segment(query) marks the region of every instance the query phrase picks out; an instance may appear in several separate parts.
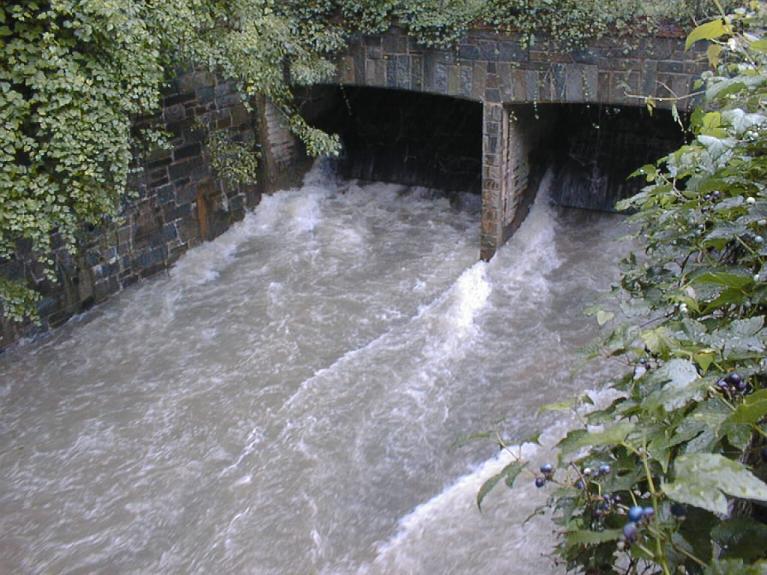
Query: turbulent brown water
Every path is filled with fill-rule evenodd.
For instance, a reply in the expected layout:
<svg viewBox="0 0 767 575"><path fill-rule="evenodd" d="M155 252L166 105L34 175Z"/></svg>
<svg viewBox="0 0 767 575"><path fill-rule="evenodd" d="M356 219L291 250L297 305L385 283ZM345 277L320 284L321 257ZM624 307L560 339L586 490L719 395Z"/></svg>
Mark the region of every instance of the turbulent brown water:
<svg viewBox="0 0 767 575"><path fill-rule="evenodd" d="M582 311L616 276L616 262L628 247L617 240L626 231L619 217L551 208L543 193L520 230L489 264L477 263L478 215L473 209L457 209L426 190L339 181L317 166L301 188L268 196L246 219L218 239L188 252L168 275L148 281L71 322L41 342L26 343L0 356L0 573L225 573L229 574L476 573L558 573L550 558L554 526L544 517L520 524L546 496L524 480L517 490L492 492L481 515L473 502L482 480L505 463L491 445L452 446L463 435L499 426L512 438L524 438L542 424L549 444L566 423L536 415L537 406L596 386L602 374L593 371L572 375L579 349L596 334L596 325ZM550 456L547 449L524 445L534 462Z"/></svg>

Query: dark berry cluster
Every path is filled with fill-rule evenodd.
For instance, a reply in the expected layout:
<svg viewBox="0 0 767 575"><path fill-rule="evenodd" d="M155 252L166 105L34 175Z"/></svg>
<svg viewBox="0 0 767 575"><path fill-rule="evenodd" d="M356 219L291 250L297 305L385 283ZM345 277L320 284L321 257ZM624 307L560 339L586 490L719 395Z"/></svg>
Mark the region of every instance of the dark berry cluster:
<svg viewBox="0 0 767 575"><path fill-rule="evenodd" d="M585 477L592 477L597 478L608 475L612 470L610 464L602 464L595 470L589 467L585 467L582 471L582 475Z"/></svg>
<svg viewBox="0 0 767 575"><path fill-rule="evenodd" d="M750 389L749 385L738 373L732 372L717 382L717 388L723 393L728 396L745 395Z"/></svg>
<svg viewBox="0 0 767 575"><path fill-rule="evenodd" d="M606 494L598 500L594 508L594 516L600 519L611 512L618 508L622 499L618 494L614 495Z"/></svg>
<svg viewBox="0 0 767 575"><path fill-rule="evenodd" d="M640 532L640 528L654 517L655 511L653 507L642 507L638 505L634 505L629 508L627 512L627 523L623 526L624 546L633 544L639 538Z"/></svg>
<svg viewBox="0 0 767 575"><path fill-rule="evenodd" d="M546 482L553 479L554 469L553 465L548 463L541 465L540 470L541 475L536 477L535 482L536 487L540 488L545 486Z"/></svg>

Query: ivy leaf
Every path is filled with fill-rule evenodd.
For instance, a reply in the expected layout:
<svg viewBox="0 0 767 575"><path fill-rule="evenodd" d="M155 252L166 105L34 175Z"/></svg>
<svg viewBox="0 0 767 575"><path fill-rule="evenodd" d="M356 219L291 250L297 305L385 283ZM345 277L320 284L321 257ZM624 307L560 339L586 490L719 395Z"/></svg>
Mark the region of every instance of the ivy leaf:
<svg viewBox="0 0 767 575"><path fill-rule="evenodd" d="M753 282L753 276L746 270L737 269L728 271L720 270L708 270L696 275L692 277L690 283L701 284L712 284L735 288L742 288Z"/></svg>
<svg viewBox="0 0 767 575"><path fill-rule="evenodd" d="M622 443L626 438L634 429L635 425L630 422L622 422L597 432L591 432L582 429L571 431L558 445L558 446L563 455L587 446L613 445Z"/></svg>
<svg viewBox="0 0 767 575"><path fill-rule="evenodd" d="M549 403L545 404L541 406L537 409L538 414L543 413L549 411L566 411L572 409L574 404L574 400L565 400L565 401Z"/></svg>
<svg viewBox="0 0 767 575"><path fill-rule="evenodd" d="M661 407L668 412L682 406L688 401L695 398L700 399L708 384L699 378L698 371L689 360L673 359L667 363L653 374L651 381L656 381L664 383L661 388L654 391L648 396L644 403L645 409L654 409Z"/></svg>
<svg viewBox="0 0 767 575"><path fill-rule="evenodd" d="M481 506L482 502L487 495L497 484L501 480L503 476L502 472L492 476L483 483L479 490L477 494L476 503L479 510L481 511Z"/></svg>
<svg viewBox="0 0 767 575"><path fill-rule="evenodd" d="M620 539L622 535L622 530L614 529L608 529L610 530L598 531L584 530L570 531L565 534L565 548L568 549L580 545L593 545Z"/></svg>
<svg viewBox="0 0 767 575"><path fill-rule="evenodd" d="M717 240L732 240L740 237L746 234L748 230L745 225L734 224L723 222L718 222L715 227L706 237L704 241L706 245L712 245Z"/></svg>
<svg viewBox="0 0 767 575"><path fill-rule="evenodd" d="M708 371L708 369L713 362L716 356L713 352L703 352L694 355L694 360L700 367L704 374Z"/></svg>
<svg viewBox="0 0 767 575"><path fill-rule="evenodd" d="M636 170L629 175L629 178L632 178L640 176L645 176L647 182L651 182L655 180L657 176L657 169L655 165L651 164L647 164Z"/></svg>
<svg viewBox="0 0 767 575"><path fill-rule="evenodd" d="M673 500L725 515L728 511L726 495L747 499L767 501L767 485L757 478L742 464L717 454L707 453L679 456L674 465L676 476L675 482L661 486L665 494Z"/></svg>
<svg viewBox="0 0 767 575"><path fill-rule="evenodd" d="M515 481L518 476L521 472L526 466L525 464L518 462L509 465L505 468L505 472L504 479L506 486L510 488L513 487Z"/></svg>
<svg viewBox="0 0 767 575"><path fill-rule="evenodd" d="M738 424L751 424L756 423L767 415L767 389L763 389L745 398L744 402L740 404L728 419L727 422Z"/></svg>
<svg viewBox="0 0 767 575"><path fill-rule="evenodd" d="M649 350L656 355L663 356L668 353L674 344L673 340L669 335L668 330L661 326L661 327L642 333L641 338Z"/></svg>
<svg viewBox="0 0 767 575"><path fill-rule="evenodd" d="M522 470L526 467L525 463L518 461L513 461L507 465L498 473L487 479L481 486L476 499L477 506L480 511L482 502L489 492L504 478L508 487L512 487L516 478Z"/></svg>
<svg viewBox="0 0 767 575"><path fill-rule="evenodd" d="M711 67L715 69L718 66L722 50L721 46L714 44L710 44L707 49L707 57Z"/></svg>
<svg viewBox="0 0 767 575"><path fill-rule="evenodd" d="M596 315L598 325L603 326L614 318L614 313L601 310L599 310Z"/></svg>
<svg viewBox="0 0 767 575"><path fill-rule="evenodd" d="M720 18L701 25L692 30L688 36L685 43L685 49L688 50L695 43L701 40L710 40L719 38L732 33L732 27Z"/></svg>

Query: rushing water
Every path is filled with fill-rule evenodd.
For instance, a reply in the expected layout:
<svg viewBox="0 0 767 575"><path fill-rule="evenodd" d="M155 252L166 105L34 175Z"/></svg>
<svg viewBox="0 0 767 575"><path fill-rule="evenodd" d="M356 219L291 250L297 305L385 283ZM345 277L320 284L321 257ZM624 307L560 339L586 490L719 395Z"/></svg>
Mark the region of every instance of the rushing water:
<svg viewBox="0 0 767 575"><path fill-rule="evenodd" d="M20 346L0 357L0 573L214 573L241 574L558 573L550 557L554 526L544 517L520 524L546 497L525 478L518 489L490 494L480 515L474 501L480 482L505 463L490 444L453 447L459 436L501 426L510 437L524 438L541 425L549 425L544 443L550 443L565 424L536 415L536 407L595 386L601 374L594 370L573 376L579 349L596 334L595 324L582 311L616 277L615 262L627 247L617 240L626 231L618 217L556 210L540 199L518 233L489 264L478 263L478 214L421 191L394 185L338 182L317 167L301 189L276 193L219 239L188 252L168 275L148 281L66 325L44 341ZM548 454L528 443L523 449L536 462Z"/></svg>

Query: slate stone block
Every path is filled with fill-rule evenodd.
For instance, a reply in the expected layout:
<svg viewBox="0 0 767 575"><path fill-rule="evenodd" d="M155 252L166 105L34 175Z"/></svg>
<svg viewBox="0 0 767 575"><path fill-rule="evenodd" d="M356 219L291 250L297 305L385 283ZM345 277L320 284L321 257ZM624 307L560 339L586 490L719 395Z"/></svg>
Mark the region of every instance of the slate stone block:
<svg viewBox="0 0 767 575"><path fill-rule="evenodd" d="M458 52L458 58L468 60L476 60L480 59L480 49L478 46L470 44L460 44Z"/></svg>
<svg viewBox="0 0 767 575"><path fill-rule="evenodd" d="M173 151L173 156L175 161L183 160L184 159L199 156L201 152L201 145L198 143L194 143L188 145L177 148Z"/></svg>
<svg viewBox="0 0 767 575"><path fill-rule="evenodd" d="M406 55L398 55L395 60L396 64L396 87L400 88L409 89L411 84L410 71L410 57Z"/></svg>
<svg viewBox="0 0 767 575"><path fill-rule="evenodd" d="M436 63L434 66L434 88L436 92L444 94L448 93L448 66L442 63Z"/></svg>
<svg viewBox="0 0 767 575"><path fill-rule="evenodd" d="M465 97L472 97L473 72L473 68L470 66L461 66L459 69L460 94Z"/></svg>

